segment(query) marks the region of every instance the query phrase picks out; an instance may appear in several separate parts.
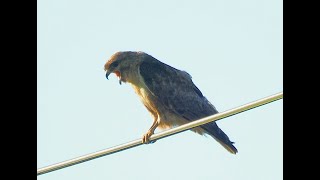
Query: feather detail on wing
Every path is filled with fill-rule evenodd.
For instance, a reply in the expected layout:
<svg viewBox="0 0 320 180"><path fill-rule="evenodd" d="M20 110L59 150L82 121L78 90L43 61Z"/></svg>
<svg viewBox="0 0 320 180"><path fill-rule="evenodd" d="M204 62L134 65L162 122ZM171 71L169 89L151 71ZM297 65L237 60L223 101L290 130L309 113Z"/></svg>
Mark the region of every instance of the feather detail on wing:
<svg viewBox="0 0 320 180"><path fill-rule="evenodd" d="M198 88L194 84L191 79L191 77L187 72L181 71L163 63L152 57L148 56L140 65L140 73L146 85L150 91L166 108L190 121L194 120L217 113L217 111L211 103L206 99Z"/></svg>
<svg viewBox="0 0 320 180"><path fill-rule="evenodd" d="M168 110L185 119L186 120L191 121L195 120L218 113L214 106L205 98L201 92L195 85L192 81L191 76L184 71L179 70L172 67L148 55L144 57L144 61L140 65L139 71L147 87L153 96L155 96L160 103ZM213 122L200 126L207 133L215 139L225 148L230 152L234 154L238 151L233 145L233 142L231 142L226 134L217 126L215 122Z"/></svg>

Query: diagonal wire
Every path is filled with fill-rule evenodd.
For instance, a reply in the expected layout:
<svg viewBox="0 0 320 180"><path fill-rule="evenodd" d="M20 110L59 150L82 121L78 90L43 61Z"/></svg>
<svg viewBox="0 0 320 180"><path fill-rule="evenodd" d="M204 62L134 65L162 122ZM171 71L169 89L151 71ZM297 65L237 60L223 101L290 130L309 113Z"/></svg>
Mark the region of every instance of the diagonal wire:
<svg viewBox="0 0 320 180"><path fill-rule="evenodd" d="M264 105L283 98L283 92L278 93L255 101L235 108L216 114L207 117L185 124L178 127L174 128L155 134L150 137L150 141L157 140L179 133L193 128L204 124L222 119L248 110ZM141 138L133 141L106 149L72 159L55 164L41 168L37 170L37 175L39 175L54 171L71 166L87 161L115 153L131 148L138 146L143 144Z"/></svg>

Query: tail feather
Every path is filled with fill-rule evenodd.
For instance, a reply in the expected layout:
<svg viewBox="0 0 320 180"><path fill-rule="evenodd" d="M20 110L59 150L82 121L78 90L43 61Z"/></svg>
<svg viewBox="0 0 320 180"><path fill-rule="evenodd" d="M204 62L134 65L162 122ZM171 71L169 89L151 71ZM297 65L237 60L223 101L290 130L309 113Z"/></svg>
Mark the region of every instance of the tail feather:
<svg viewBox="0 0 320 180"><path fill-rule="evenodd" d="M234 142L230 141L229 137L219 128L215 122L210 123L206 124L205 125L201 127L211 136L218 142L227 150L231 153L234 154L236 154L238 151L234 145L233 146Z"/></svg>

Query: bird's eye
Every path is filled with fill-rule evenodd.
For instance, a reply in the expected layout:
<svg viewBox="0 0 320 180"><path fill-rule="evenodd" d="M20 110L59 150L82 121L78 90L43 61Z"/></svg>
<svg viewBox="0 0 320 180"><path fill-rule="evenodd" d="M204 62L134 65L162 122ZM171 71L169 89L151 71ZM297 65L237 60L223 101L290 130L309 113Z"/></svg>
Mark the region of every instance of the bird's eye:
<svg viewBox="0 0 320 180"><path fill-rule="evenodd" d="M112 64L113 67L117 67L119 64L119 62L117 61Z"/></svg>

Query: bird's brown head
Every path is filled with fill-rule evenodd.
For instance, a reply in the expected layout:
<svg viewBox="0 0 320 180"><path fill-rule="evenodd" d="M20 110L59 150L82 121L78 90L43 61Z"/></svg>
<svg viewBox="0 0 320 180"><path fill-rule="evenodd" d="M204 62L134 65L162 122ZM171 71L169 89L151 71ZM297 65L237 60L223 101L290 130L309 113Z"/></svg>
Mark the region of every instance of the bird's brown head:
<svg viewBox="0 0 320 180"><path fill-rule="evenodd" d="M122 52L118 52L114 53L106 63L104 66L104 70L106 71L106 77L108 80L108 76L112 73L113 73L119 78L119 82L121 85L121 82L127 82L130 72L134 70L134 65L137 64L140 59L141 55L145 53L141 52L125 51L124 51L120 51Z"/></svg>

